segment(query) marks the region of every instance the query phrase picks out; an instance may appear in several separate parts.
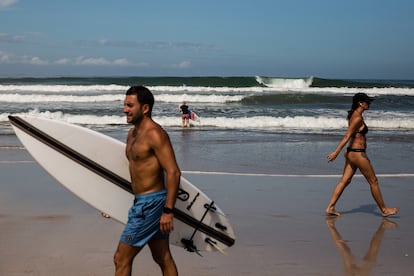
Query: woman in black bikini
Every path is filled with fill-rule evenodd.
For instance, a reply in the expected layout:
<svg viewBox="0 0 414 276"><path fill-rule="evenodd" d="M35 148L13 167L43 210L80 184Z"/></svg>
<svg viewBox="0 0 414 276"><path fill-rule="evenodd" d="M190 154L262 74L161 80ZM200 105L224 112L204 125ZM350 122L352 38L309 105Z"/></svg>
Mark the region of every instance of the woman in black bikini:
<svg viewBox="0 0 414 276"><path fill-rule="evenodd" d="M368 128L364 122L362 115L364 111L369 109L370 104L373 99L369 97L364 93L358 93L354 95L352 107L350 111L348 111L348 119L349 123L347 131L343 138L337 147L336 150L328 155L328 162L334 161L345 145L349 142L348 148L345 153L345 164L342 177L340 181L336 186L333 192L328 206L325 211L326 215L333 216L339 216L340 214L335 209L335 205L344 190L350 183L357 169L359 169L369 183L372 195L381 211L382 216L386 217L397 213L400 208L389 208L385 205L376 175L368 158L365 152L366 148L366 135L368 131Z"/></svg>

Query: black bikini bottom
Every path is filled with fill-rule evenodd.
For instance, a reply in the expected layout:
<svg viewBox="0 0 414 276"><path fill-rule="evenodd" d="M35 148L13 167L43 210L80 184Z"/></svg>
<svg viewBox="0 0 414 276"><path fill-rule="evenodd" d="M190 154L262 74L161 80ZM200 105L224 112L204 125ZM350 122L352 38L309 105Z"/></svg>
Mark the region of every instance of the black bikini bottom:
<svg viewBox="0 0 414 276"><path fill-rule="evenodd" d="M364 149L359 149L351 148L347 148L347 152L366 152L366 150Z"/></svg>

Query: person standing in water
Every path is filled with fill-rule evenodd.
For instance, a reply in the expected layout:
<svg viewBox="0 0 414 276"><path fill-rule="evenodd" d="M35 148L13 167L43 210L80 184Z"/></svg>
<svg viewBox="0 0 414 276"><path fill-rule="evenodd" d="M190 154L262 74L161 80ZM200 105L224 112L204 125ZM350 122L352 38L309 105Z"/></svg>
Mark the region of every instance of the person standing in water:
<svg viewBox="0 0 414 276"><path fill-rule="evenodd" d="M380 210L383 217L394 215L399 211L399 208L389 208L385 205L376 175L371 164L371 163L366 154L367 143L366 139L366 135L368 132L368 128L364 121L362 115L364 111L368 110L373 99L364 93L358 93L353 96L353 101L351 109L348 112L348 128L346 133L334 151L328 155L328 162L334 161L345 145L349 142L348 146L344 155L345 157L345 164L342 177L340 181L333 190L329 203L324 213L329 216L338 216L341 214L335 210L335 206L344 189L349 185L357 169L364 175L370 186L371 193Z"/></svg>
<svg viewBox="0 0 414 276"><path fill-rule="evenodd" d="M188 106L187 106L185 101L183 101L179 108L179 109L182 114L182 127L184 128L185 126L190 127L190 121L189 123L190 117L190 111Z"/></svg>

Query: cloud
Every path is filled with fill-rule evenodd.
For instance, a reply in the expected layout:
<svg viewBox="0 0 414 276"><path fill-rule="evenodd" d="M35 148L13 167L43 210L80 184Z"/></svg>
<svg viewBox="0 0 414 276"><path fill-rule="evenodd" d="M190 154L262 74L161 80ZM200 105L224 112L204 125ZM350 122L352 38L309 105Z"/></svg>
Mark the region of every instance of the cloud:
<svg viewBox="0 0 414 276"><path fill-rule="evenodd" d="M7 8L13 6L13 5L17 4L18 0L0 0L0 9L3 8Z"/></svg>
<svg viewBox="0 0 414 276"><path fill-rule="evenodd" d="M21 59L21 63L25 64L36 65L45 65L49 64L49 62L41 59L41 58L33 56L23 56Z"/></svg>
<svg viewBox="0 0 414 276"><path fill-rule="evenodd" d="M114 64L119 65L125 65L123 66L131 65L129 61L125 58L119 58L121 59L117 59L113 61Z"/></svg>
<svg viewBox="0 0 414 276"><path fill-rule="evenodd" d="M148 66L148 64L143 62L141 63L134 63L125 58L120 58L112 60L109 60L103 57L97 57L99 58L80 56L74 59L66 58L60 58L53 61L43 59L40 57L27 55L19 56L4 52L0 50L0 64L12 64L35 65L50 65L73 66L119 66L123 67L130 66L141 67Z"/></svg>
<svg viewBox="0 0 414 276"><path fill-rule="evenodd" d="M10 63L10 59L11 59L9 55L8 54L1 51L0 52L0 64L3 63L5 64Z"/></svg>
<svg viewBox="0 0 414 276"><path fill-rule="evenodd" d="M85 57L81 56L81 57L76 58L75 63L77 65L107 65L111 63L110 61L106 60L107 59L100 57L102 58L97 58Z"/></svg>
<svg viewBox="0 0 414 276"><path fill-rule="evenodd" d="M94 66L105 65L105 66L109 65L118 66L133 66L140 67L148 65L145 63L133 63L129 61L129 60L125 58L122 58L111 60L102 57L98 58L87 57L81 56L74 60L73 64L77 65ZM64 61L67 65L71 61L67 59L63 59L62 58L61 63L62 65Z"/></svg>
<svg viewBox="0 0 414 276"><path fill-rule="evenodd" d="M5 52L0 50L0 64L15 65L49 66L78 66L82 67L97 66L101 66L128 67L142 68L146 67L149 68L151 64L144 62L133 62L125 58L119 58L111 60L104 57L93 57L79 56L75 58L70 58L64 57L53 60L48 60L37 56L25 55L20 56ZM183 61L178 63L164 66L165 67L177 69L187 69L193 66L190 61Z"/></svg>
<svg viewBox="0 0 414 276"><path fill-rule="evenodd" d="M59 59L55 61L54 60L54 64L61 65L67 65L71 64L71 60L67 58L63 58Z"/></svg>
<svg viewBox="0 0 414 276"><path fill-rule="evenodd" d="M24 39L24 37L19 35L13 35L15 36L5 33L0 33L0 42L22 42Z"/></svg>
<svg viewBox="0 0 414 276"><path fill-rule="evenodd" d="M38 65L45 65L49 64L49 62L38 57L34 56L30 56L26 55L22 56L17 56L13 55L0 51L0 64L19 64Z"/></svg>
<svg viewBox="0 0 414 276"><path fill-rule="evenodd" d="M183 61L177 64L175 64L171 67L182 69L186 69L192 67L192 66L191 62L187 61Z"/></svg>
<svg viewBox="0 0 414 276"><path fill-rule="evenodd" d="M134 48L138 50L179 50L192 51L213 50L217 50L214 46L206 44L199 43L181 42L176 42L154 41L144 41L122 40L117 40L101 39L94 41L81 41L81 43L86 45L93 46L113 47Z"/></svg>

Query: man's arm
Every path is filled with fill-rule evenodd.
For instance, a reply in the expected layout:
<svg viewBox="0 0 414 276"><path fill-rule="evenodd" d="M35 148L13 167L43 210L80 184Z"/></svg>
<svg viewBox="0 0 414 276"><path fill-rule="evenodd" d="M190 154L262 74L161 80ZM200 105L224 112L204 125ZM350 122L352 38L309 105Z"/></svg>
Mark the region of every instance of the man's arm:
<svg viewBox="0 0 414 276"><path fill-rule="evenodd" d="M157 158L162 168L166 173L166 177L165 181L167 192L165 207L172 209L174 208L177 194L179 188L181 173L176 160L173 148L167 133L161 128L153 130L151 137L151 141L152 147ZM163 213L161 220L161 232L171 232L173 229L173 213L169 214Z"/></svg>

